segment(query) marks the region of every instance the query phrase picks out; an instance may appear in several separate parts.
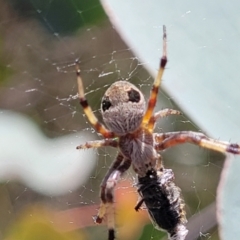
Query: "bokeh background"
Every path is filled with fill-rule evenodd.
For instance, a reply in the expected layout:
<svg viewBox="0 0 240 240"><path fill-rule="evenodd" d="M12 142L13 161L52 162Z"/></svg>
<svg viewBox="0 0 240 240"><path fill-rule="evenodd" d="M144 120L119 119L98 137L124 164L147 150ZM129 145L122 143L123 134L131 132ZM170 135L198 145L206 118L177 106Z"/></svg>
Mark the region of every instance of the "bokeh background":
<svg viewBox="0 0 240 240"><path fill-rule="evenodd" d="M94 225L92 218L97 212L99 201L99 185L116 153L113 149L105 148L94 151L90 150L80 154L74 147L88 139L100 138L90 126L78 102L74 61L79 57L87 97L98 118L101 119L99 109L101 97L109 85L118 79L130 80L142 90L147 98L153 79L145 69L145 63L133 55L131 47L125 44L106 15L99 1L94 0L88 1L54 1L44 0L38 1L24 0L20 1L14 0L5 1L0 0L0 119L0 143L1 161L0 180L0 239L72 239L106 239L107 231L105 223L100 226ZM204 218L203 210L214 202L216 197L216 190L223 163L224 156L190 145L183 145L164 152L163 156L166 167L174 170L177 185L181 188L186 204L187 217L191 220L192 216ZM116 189L116 217L118 238L126 240L165 239L166 235L154 229L145 211L135 213L134 208L138 198L135 186L136 180L135 174L130 170ZM183 111L183 117L172 116L162 120L155 129L160 132L165 131L190 130L201 131ZM157 110L166 107L178 109L178 103L174 101L174 96L169 96L161 90ZM194 226L200 239L219 239L216 226L210 226L206 233L202 233L201 226Z"/></svg>

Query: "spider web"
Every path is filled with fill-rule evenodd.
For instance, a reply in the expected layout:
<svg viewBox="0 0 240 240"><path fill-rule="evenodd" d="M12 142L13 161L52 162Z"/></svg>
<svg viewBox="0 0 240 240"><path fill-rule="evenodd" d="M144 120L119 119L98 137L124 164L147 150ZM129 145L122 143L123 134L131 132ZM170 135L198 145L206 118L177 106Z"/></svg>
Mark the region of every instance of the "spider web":
<svg viewBox="0 0 240 240"><path fill-rule="evenodd" d="M97 117L101 120L99 109L101 97L109 85L118 79L126 79L137 85L147 98L153 79L144 69L144 65L124 43L105 15L99 2L95 1L85 5L73 1L66 3L48 0L40 2L24 1L20 5L16 1L0 2L1 57L0 62L1 75L0 98L2 119L10 112L9 118L4 119L11 125L2 122L1 139L5 144L1 177L1 229L2 237L15 236L15 229L21 229L22 236L32 228L32 223L44 222L48 227L43 230L42 224L37 226L49 237L53 231L56 236L66 236L71 239L106 239L106 226L94 226L91 217L95 214L99 201L99 186L110 164L117 154L114 150L107 148L91 151L90 155L82 155L75 150L75 146L89 139L99 138L88 122L78 102L74 60L79 58L87 98ZM221 155L200 149L194 146L185 145L166 151L163 155L165 166L174 170L177 185L181 187L186 204L187 218L194 215L201 216L201 211L215 200L216 190L223 161ZM135 174L129 171L117 188L116 202L118 206L116 214L120 218L118 226L123 233L119 239L159 239L161 233L154 228L142 211L126 219L122 215L127 214L128 209L134 209L135 199L127 205L126 201L133 195L137 198L137 192L132 186L135 182ZM155 131L200 130L184 115L180 117L172 116L162 120ZM39 138L29 130L33 124L44 135L43 146L54 150L49 161L43 148L37 148L35 138ZM167 107L177 109L174 99L161 91L157 107L158 110ZM216 227L207 233L202 234L199 226L200 239L218 239ZM18 131L24 129L25 119L27 128L24 133ZM67 149L67 154L60 148ZM22 120L17 119L20 113ZM36 146L36 152L31 152Z"/></svg>

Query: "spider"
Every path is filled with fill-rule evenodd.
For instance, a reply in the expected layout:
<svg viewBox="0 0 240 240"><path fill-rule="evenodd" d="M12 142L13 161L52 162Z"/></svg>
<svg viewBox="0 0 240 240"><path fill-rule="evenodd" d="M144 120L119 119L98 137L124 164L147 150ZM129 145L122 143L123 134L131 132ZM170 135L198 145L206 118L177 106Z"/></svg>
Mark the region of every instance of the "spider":
<svg viewBox="0 0 240 240"><path fill-rule="evenodd" d="M142 92L134 85L127 81L120 80L113 83L106 91L101 101L101 113L106 127L98 121L87 101L85 97L83 83L79 66L77 59L76 64L76 70L79 100L84 112L92 126L103 136L103 140L89 141L84 144L77 146L77 149L99 148L101 147L110 146L118 149L118 153L115 159L111 165L100 186L100 197L101 201L98 213L95 219L95 223L101 223L106 214L107 218L108 240L115 240L114 197L113 191L116 185L124 173L128 170L131 165L138 177L139 183L139 192L143 199L138 203L135 209L138 210L143 202L149 206L148 199L151 190L144 193L141 182L147 179L146 187L150 186L151 178L156 178L153 183L156 188L168 189L165 187L170 185L170 191L167 195L171 194L171 190L175 189L177 199L180 198L180 191L174 184L171 188L172 176L164 170L162 161L159 152L175 145L186 143L190 143L198 145L204 148L210 149L224 153L240 154L240 146L237 144L233 144L212 139L202 133L189 131L158 133L153 132L156 121L169 115L177 115L181 112L171 109L164 109L154 113L154 108L156 104L158 91L167 61L167 42L166 27L163 25L163 51L157 76L153 84L147 106ZM155 209L148 209L153 221L158 221ZM177 208L181 218L180 210L183 206L179 203ZM161 224L165 222L161 219ZM164 187L162 180L166 186Z"/></svg>

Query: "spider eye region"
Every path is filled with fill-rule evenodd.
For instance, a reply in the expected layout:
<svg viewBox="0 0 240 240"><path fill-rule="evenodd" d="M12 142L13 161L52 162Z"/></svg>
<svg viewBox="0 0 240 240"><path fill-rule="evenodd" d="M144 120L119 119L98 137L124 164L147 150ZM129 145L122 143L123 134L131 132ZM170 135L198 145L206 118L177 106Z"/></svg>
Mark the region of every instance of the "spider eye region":
<svg viewBox="0 0 240 240"><path fill-rule="evenodd" d="M110 99L109 101L109 97L104 97L102 101L102 111L104 112L109 109L112 105Z"/></svg>
<svg viewBox="0 0 240 240"><path fill-rule="evenodd" d="M138 103L139 102L141 98L140 93L136 90L132 88L130 88L132 89L127 92L128 93L129 101Z"/></svg>

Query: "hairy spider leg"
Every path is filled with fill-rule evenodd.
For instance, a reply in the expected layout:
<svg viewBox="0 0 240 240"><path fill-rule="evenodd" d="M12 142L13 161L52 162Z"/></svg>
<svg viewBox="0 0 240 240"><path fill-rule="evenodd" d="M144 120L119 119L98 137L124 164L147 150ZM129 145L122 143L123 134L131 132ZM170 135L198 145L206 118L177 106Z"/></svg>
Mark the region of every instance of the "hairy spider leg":
<svg viewBox="0 0 240 240"><path fill-rule="evenodd" d="M159 91L159 88L166 64L167 64L167 41L166 28L164 24L163 29L163 53L162 57L160 61L160 64L157 76L153 84L152 88L148 102L148 106L145 114L143 118L142 125L145 126L148 124L152 116L154 108L156 104L158 91ZM152 132L153 131L153 127L152 125L152 129L148 129Z"/></svg>
<svg viewBox="0 0 240 240"><path fill-rule="evenodd" d="M102 221L106 213L106 198L105 193L107 182L111 174L115 171L116 171L123 161L124 158L122 154L118 153L117 157L115 159L110 167L103 180L102 179L101 188L100 194L101 202L100 207L98 213L98 214L94 219L96 223L100 224Z"/></svg>
<svg viewBox="0 0 240 240"><path fill-rule="evenodd" d="M172 147L176 145L186 143L190 143L198 145L202 147L224 153L240 154L240 146L237 144L225 142L213 139L208 137L202 133L195 132L189 131L182 131L178 132L156 133L154 133L155 144L155 148L158 150L163 150L167 148Z"/></svg>
<svg viewBox="0 0 240 240"><path fill-rule="evenodd" d="M78 87L79 101L81 106L82 106L85 113L89 121L96 130L99 133L103 135L103 137L107 138L111 138L114 137L114 133L106 129L104 125L102 125L96 117L88 103L87 99L85 97L83 82L80 74L81 72L81 71L78 64L78 60L76 60L76 71Z"/></svg>
<svg viewBox="0 0 240 240"><path fill-rule="evenodd" d="M107 223L109 235L108 240L114 240L115 238L115 228L114 207L114 194L113 192L116 185L120 179L123 173L128 170L131 165L131 160L127 159L126 159L120 154L118 154L116 159L113 163L108 172L104 178L102 183L101 186L101 190L100 194L101 202L98 214L95 219L95 222L100 224L102 221L105 215L107 215Z"/></svg>
<svg viewBox="0 0 240 240"><path fill-rule="evenodd" d="M153 128L154 130L154 126L157 120L161 118L166 117L170 115L181 115L181 112L177 110L170 109L166 108L168 109L164 109L159 111L155 113L154 114L150 119L148 124L148 128L152 130Z"/></svg>
<svg viewBox="0 0 240 240"><path fill-rule="evenodd" d="M119 143L119 139L117 138L111 138L107 139L106 137L106 139L90 141L85 142L85 143L80 145L75 148L77 149L81 149L98 148L108 146L114 147L117 148Z"/></svg>

